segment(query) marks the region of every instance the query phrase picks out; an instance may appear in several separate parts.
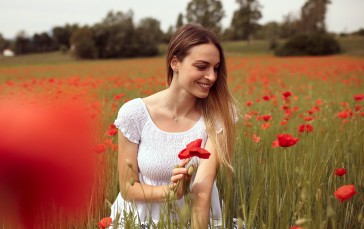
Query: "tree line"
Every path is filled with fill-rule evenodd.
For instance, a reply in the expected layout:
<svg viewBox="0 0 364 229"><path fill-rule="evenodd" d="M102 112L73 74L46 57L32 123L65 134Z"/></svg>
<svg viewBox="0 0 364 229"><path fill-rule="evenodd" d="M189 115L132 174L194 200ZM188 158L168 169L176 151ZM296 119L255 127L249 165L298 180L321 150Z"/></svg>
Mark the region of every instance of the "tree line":
<svg viewBox="0 0 364 229"><path fill-rule="evenodd" d="M134 24L132 11L122 12L109 12L104 19L92 26L81 26L77 24L68 24L52 28L50 33L37 33L30 37L22 30L13 41L7 40L0 34L0 51L6 48L12 48L16 54L47 52L58 50L65 52L70 50L79 58L112 58L146 56L153 56L158 54L158 44L168 42L175 29L186 23L198 23L215 31L225 40L269 39L271 49L276 47L277 40L289 38L297 34L309 34L326 33L325 16L330 0L307 0L301 8L300 16L295 16L289 13L285 15L282 22L269 22L263 25L258 23L262 16L262 6L258 0L236 0L238 7L234 13L229 28L222 29L221 21L225 15L222 0L191 0L187 5L185 14L180 13L177 17L176 24L172 26L165 32L161 30L159 20L149 17L143 19ZM358 34L364 32L359 29Z"/></svg>

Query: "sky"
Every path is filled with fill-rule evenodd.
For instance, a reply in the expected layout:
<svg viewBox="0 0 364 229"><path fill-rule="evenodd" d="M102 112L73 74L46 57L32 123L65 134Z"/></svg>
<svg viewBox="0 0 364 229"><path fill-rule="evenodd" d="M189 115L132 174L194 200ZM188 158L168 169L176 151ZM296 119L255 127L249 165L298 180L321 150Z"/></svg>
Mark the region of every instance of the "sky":
<svg viewBox="0 0 364 229"><path fill-rule="evenodd" d="M111 11L119 11L126 12L131 9L134 13L134 23L137 24L142 18L151 17L160 21L162 30L165 31L171 26L176 24L178 13L186 13L186 8L190 0L92 0L60 0L56 1L44 0L0 0L0 32L5 38L10 39L14 38L22 29L29 37L36 33L49 32L54 26L63 26L67 23L72 24L87 25L91 26L101 21ZM352 32L364 27L364 0L331 0L326 17L326 25L329 32ZM269 0L258 0L262 6L262 12L263 16L258 22L262 24L271 21L282 22L283 16L290 13L298 17L300 9L306 0L281 0L277 1ZM223 28L227 28L230 24L233 13L238 7L235 0L222 0L225 16L222 21Z"/></svg>

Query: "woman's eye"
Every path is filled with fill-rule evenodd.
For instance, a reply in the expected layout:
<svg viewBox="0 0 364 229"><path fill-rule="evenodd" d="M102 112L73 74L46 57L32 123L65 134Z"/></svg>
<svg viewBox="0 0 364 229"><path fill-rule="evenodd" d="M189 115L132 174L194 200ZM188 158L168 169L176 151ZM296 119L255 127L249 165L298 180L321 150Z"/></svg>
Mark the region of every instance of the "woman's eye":
<svg viewBox="0 0 364 229"><path fill-rule="evenodd" d="M205 70L207 68L204 66L196 66L198 70Z"/></svg>

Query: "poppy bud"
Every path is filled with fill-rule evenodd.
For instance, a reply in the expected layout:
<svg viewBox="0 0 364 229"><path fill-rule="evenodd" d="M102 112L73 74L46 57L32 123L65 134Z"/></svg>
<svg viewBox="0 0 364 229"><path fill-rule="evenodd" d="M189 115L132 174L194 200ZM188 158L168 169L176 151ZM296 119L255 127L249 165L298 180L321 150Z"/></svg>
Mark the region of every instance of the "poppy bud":
<svg viewBox="0 0 364 229"><path fill-rule="evenodd" d="M193 174L195 170L194 165L190 165L188 168L188 175L192 176L191 175Z"/></svg>
<svg viewBox="0 0 364 229"><path fill-rule="evenodd" d="M132 169L133 167L133 166L130 160L128 159L126 159L126 163L128 167Z"/></svg>
<svg viewBox="0 0 364 229"><path fill-rule="evenodd" d="M135 178L130 178L130 185L133 186L135 182L134 179Z"/></svg>

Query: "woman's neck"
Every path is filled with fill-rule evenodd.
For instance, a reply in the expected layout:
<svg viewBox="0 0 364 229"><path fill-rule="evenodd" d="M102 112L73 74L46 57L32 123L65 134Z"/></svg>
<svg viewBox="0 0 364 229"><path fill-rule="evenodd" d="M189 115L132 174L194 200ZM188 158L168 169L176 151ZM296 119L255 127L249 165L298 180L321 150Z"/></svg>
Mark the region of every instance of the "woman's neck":
<svg viewBox="0 0 364 229"><path fill-rule="evenodd" d="M192 95L179 91L171 89L173 88L169 88L164 91L164 103L167 109L169 110L174 121L178 121L179 118L185 117L192 112L195 111L196 107L195 108L196 97Z"/></svg>

